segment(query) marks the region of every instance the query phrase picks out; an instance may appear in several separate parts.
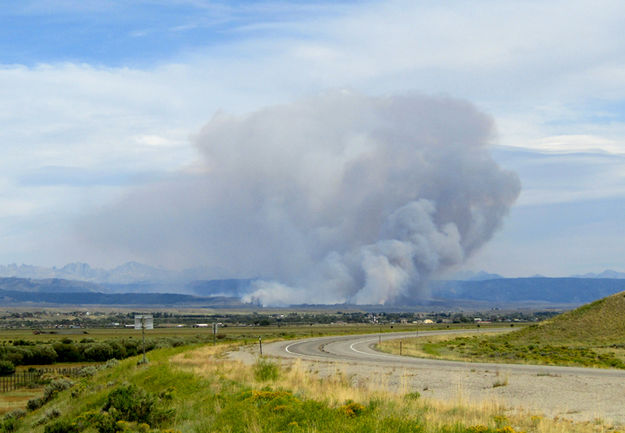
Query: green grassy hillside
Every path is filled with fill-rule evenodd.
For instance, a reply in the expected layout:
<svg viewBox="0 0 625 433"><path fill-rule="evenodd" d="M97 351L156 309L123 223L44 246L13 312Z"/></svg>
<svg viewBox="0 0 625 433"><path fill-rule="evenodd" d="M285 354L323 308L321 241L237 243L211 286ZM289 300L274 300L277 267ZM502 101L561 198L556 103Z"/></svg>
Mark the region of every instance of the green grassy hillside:
<svg viewBox="0 0 625 433"><path fill-rule="evenodd" d="M508 341L520 343L530 343L535 341L577 345L625 345L625 292L621 292L578 308L536 325L528 327L507 336Z"/></svg>

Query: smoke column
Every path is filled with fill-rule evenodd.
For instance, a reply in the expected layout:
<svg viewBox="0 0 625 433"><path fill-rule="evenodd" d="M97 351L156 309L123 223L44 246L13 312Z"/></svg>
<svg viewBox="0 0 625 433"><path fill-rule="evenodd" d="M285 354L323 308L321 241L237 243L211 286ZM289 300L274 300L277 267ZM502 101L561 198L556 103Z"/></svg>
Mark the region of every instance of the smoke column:
<svg viewBox="0 0 625 433"><path fill-rule="evenodd" d="M372 97L346 92L334 92L288 105L271 107L243 116L215 115L194 139L201 157L193 168L128 195L124 200L98 213L83 224L89 241L102 248L122 250L149 262L173 266L206 265L221 269L230 277L259 277L248 300L268 305L286 305L296 303L325 303L392 304L426 297L425 283L429 277L461 263L491 238L521 191L517 175L499 168L487 151L493 139L492 120L466 102L449 98L412 95L385 97Z"/></svg>

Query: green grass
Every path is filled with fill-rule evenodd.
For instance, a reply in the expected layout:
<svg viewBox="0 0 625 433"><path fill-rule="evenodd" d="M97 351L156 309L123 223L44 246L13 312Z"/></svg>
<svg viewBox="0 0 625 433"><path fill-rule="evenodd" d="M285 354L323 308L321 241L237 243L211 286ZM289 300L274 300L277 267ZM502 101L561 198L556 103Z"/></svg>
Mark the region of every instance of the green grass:
<svg viewBox="0 0 625 433"><path fill-rule="evenodd" d="M218 350L192 351L179 347L153 351L149 365L137 365L137 358L126 360L89 378L78 381L74 387L60 392L41 408L31 411L17 422L4 420L0 431L44 433L95 432L180 432L185 433L224 432L328 432L469 433L474 432L497 433L512 433L524 430L534 422L526 416L509 419L496 407L470 407L424 401L417 393L383 397L355 392L348 383L325 381L320 384L325 391L324 396L312 397L305 387L297 387L282 379L289 371L254 379L254 366L232 365L232 361L222 360ZM535 428L534 432L563 431L577 432L606 430L604 425L568 425L568 429L553 430L550 423L547 429ZM211 367L204 375L195 373L180 361L191 361L202 368ZM353 392L355 400L348 398L340 402L332 398L339 392ZM283 369L275 363L271 369Z"/></svg>

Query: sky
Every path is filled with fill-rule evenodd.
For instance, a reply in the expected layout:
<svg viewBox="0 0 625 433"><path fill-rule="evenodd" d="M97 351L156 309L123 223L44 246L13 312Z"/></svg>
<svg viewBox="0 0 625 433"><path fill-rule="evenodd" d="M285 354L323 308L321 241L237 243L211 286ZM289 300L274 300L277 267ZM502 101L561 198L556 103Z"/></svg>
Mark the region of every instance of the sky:
<svg viewBox="0 0 625 433"><path fill-rule="evenodd" d="M467 101L492 120L495 133L489 143L491 156L502 168L518 174L521 192L492 238L455 265L452 270L484 270L508 276L560 276L625 268L625 38L618 37L625 26L625 4L620 1L539 1L505 2L490 0L436 2L414 1L162 1L26 1L3 1L0 16L0 264L19 263L58 267L75 260L110 268L131 259L169 268L184 265L133 251L112 249L80 234L91 215L105 215L137 193L196 169L203 149L197 144L205 126L223 114L242 118L270 107L293 104L331 92L344 91L373 98L408 94Z"/></svg>

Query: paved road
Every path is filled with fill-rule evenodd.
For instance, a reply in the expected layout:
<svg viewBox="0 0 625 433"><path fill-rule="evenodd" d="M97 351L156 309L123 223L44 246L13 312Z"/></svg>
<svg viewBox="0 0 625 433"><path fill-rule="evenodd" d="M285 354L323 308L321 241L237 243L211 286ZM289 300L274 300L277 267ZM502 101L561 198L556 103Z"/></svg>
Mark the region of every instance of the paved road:
<svg viewBox="0 0 625 433"><path fill-rule="evenodd" d="M472 402L487 401L502 402L506 407L581 421L592 421L599 418L625 426L625 370L617 370L512 364L471 363L417 358L387 354L376 351L372 348L380 338L384 340L417 336L415 332L376 334L315 338L302 340L277 342L264 345L264 353L281 357L311 361L305 368L321 376L334 374L339 370L356 382L374 386L379 382L387 389L403 392L419 391L423 396L449 401L459 398ZM467 329L439 331L420 332L418 336L467 333ZM498 330L504 332L512 330L507 328Z"/></svg>
<svg viewBox="0 0 625 433"><path fill-rule="evenodd" d="M395 333L340 336L315 338L293 341L272 343L266 346L266 353L276 356L289 357L298 357L311 360L326 361L346 361L354 363L364 363L403 368L417 367L435 367L441 369L462 370L483 368L543 375L566 375L625 378L625 370L605 369L535 365L450 361L410 357L389 354L376 351L373 347L380 340L387 340L417 336L416 332ZM435 331L418 332L418 336L426 336L475 333L481 331L471 330L443 330ZM510 332L510 328L488 329L488 332Z"/></svg>

